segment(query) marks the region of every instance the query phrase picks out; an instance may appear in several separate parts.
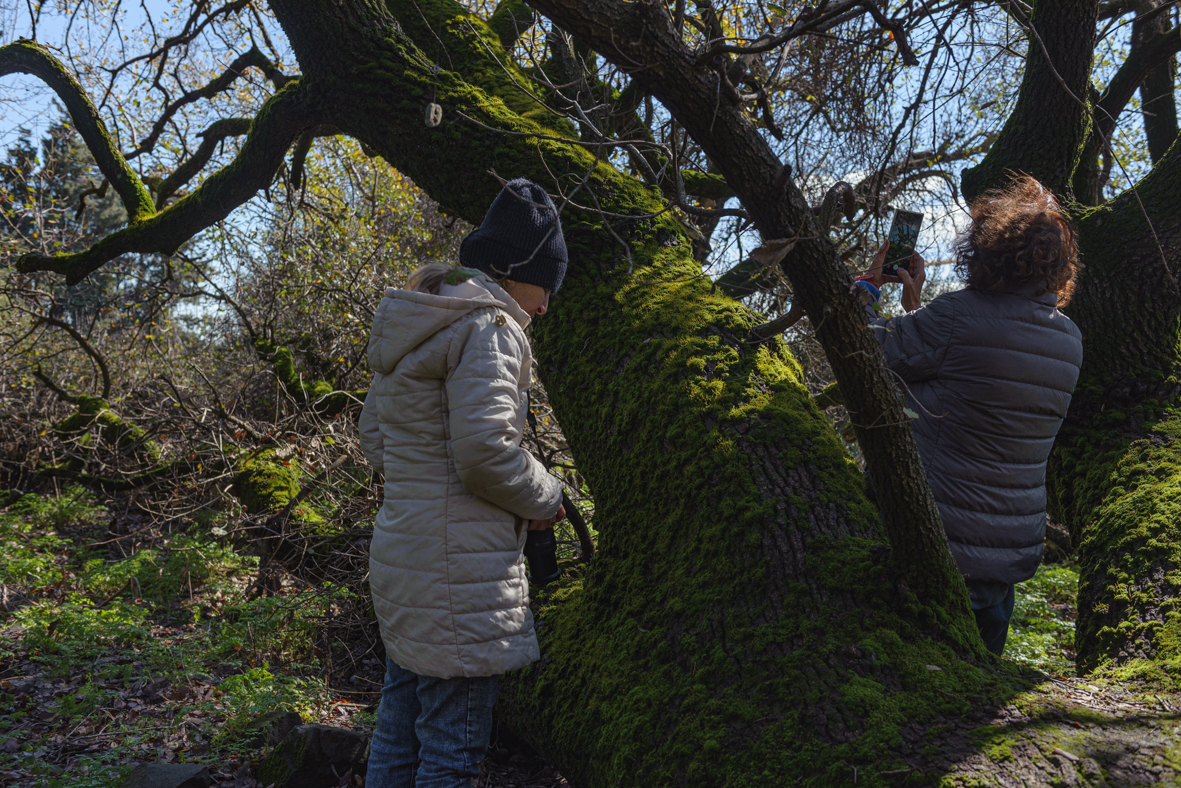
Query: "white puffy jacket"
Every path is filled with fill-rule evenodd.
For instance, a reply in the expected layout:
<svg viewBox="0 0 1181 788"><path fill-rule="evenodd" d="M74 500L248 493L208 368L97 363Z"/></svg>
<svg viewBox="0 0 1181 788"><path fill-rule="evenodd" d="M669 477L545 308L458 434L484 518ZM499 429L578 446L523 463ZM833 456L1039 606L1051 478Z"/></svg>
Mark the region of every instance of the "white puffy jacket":
<svg viewBox="0 0 1181 788"><path fill-rule="evenodd" d="M481 274L458 285L443 285L438 295L389 288L375 313L367 358L375 374L359 422L361 447L374 467L385 470L384 504L377 516L370 552L370 584L387 656L414 673L441 678L491 676L524 666L539 658L522 555L528 520L552 517L561 506L562 484L521 446L531 375L531 349L524 331L530 317L495 283Z"/></svg>

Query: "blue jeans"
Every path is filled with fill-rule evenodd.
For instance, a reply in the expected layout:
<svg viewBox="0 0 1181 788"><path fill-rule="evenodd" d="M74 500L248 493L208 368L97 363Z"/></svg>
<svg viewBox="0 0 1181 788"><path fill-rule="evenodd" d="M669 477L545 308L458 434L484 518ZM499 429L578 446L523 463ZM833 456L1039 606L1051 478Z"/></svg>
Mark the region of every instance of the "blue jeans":
<svg viewBox="0 0 1181 788"><path fill-rule="evenodd" d="M1001 655L1003 652L1015 603L1015 586L985 581L968 580L967 584L972 602L972 608L979 631L986 646L993 654Z"/></svg>
<svg viewBox="0 0 1181 788"><path fill-rule="evenodd" d="M492 725L492 711L496 695L497 677L439 679L416 674L387 659L387 672L372 739L365 785L371 788L470 788L488 748Z"/></svg>

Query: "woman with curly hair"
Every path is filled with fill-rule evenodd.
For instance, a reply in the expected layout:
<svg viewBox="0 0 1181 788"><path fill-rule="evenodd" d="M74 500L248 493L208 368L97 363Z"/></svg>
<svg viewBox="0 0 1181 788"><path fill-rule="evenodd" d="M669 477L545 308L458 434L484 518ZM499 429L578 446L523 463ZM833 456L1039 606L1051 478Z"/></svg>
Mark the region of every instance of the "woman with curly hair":
<svg viewBox="0 0 1181 788"><path fill-rule="evenodd" d="M870 309L889 367L905 382L908 405L919 414L912 428L949 541L951 551L966 581L975 617L987 648L999 655L1003 650L1014 605L1014 584L1033 577L1041 561L1046 524L1046 463L1075 387L1082 358L1081 333L1058 308L1068 303L1079 267L1074 229L1052 193L1030 176L1020 176L1004 188L984 194L970 205L971 225L956 247L957 269L967 288L940 296L923 306L919 300L925 276L923 260L917 253L896 278L882 274L888 243L879 250L868 273L858 281L875 301L881 284L901 281L904 315L883 321Z"/></svg>

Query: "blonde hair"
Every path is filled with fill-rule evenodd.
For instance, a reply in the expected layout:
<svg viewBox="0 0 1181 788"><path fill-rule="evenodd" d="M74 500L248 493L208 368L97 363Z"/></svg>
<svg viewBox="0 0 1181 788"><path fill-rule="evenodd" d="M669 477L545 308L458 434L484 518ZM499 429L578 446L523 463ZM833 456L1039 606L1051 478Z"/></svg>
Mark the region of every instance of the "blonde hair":
<svg viewBox="0 0 1181 788"><path fill-rule="evenodd" d="M459 280L467 279L477 274L482 274L502 286L506 279L496 277L479 270L465 267L458 263L433 262L422 266L411 273L407 279L404 289L438 295L441 286L450 275L457 272L463 272L467 274Z"/></svg>
<svg viewBox="0 0 1181 788"><path fill-rule="evenodd" d="M453 271L459 268L458 264L452 264L441 262L432 262L420 267L411 273L407 279L405 289L437 295L445 277Z"/></svg>

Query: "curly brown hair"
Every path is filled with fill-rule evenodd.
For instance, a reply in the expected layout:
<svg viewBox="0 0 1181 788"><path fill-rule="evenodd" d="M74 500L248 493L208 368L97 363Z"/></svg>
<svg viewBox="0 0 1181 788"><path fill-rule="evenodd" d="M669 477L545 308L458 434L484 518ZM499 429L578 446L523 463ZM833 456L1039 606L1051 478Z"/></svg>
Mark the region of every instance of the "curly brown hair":
<svg viewBox="0 0 1181 788"><path fill-rule="evenodd" d="M1036 283L1046 292L1057 292L1059 307L1069 302L1081 264L1078 260L1075 230L1054 195L1031 176L1021 175L1004 188L988 191L970 204L971 226L956 245L956 270L970 289L995 292L1010 292L1024 285Z"/></svg>

